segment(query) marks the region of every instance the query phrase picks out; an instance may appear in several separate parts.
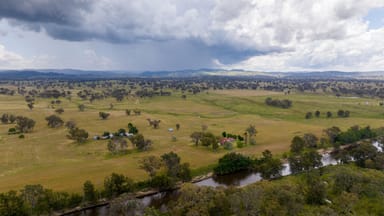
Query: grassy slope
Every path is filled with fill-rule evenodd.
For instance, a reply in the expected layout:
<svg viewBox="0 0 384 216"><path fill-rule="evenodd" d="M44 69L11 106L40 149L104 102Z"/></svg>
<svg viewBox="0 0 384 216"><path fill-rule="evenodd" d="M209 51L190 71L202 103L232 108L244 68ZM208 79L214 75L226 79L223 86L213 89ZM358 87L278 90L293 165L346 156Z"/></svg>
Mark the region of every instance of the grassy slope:
<svg viewBox="0 0 384 216"><path fill-rule="evenodd" d="M355 124L366 125L377 127L382 126L384 117L382 108L378 106L378 101L373 99L339 98L330 96L312 95L283 95L272 92L242 91L235 91L212 91L208 94L188 95L187 100L181 99L179 95L137 100L125 100L118 103L111 99L100 101L96 101L92 104L85 102L87 108L85 112L78 112L77 105L84 102L75 97L70 101L63 99L62 107L66 110L62 115L63 120L75 120L81 128L87 129L91 136L108 131L112 132L127 126L128 122L135 124L146 137L152 139L154 143L152 151L146 152L135 152L127 155L111 157L107 151L106 145L107 141L90 141L83 145L77 145L65 137L67 132L65 128L51 129L47 127L44 118L53 113L53 109L49 108L50 100L38 99L34 111L29 111L22 97L16 96L0 96L0 114L9 113L28 116L36 120L37 124L33 133L27 134L25 139L20 139L15 136L9 136L5 133L12 125L0 125L0 191L20 188L26 184L33 184L40 183L47 187L59 190L76 191L81 190L82 184L86 179L92 181L101 188L104 177L113 172L122 173L136 180L145 179L148 175L139 169L138 160L146 155L160 155L169 151L173 151L180 155L183 161L191 163L192 168L204 167L216 162L227 151L223 150L216 152L201 147L197 148L192 145L189 136L193 131L201 130L202 123L208 125L208 130L218 134L224 131L241 134L249 124L255 124L258 131L257 138L257 145L236 150L249 154L259 154L267 148L276 154L286 151L293 136L311 132L320 136L323 129L334 125L345 129ZM264 99L269 95L275 98L287 98L293 101L293 106L290 110L264 106ZM326 119L323 114L327 111L332 111L335 115L338 109L346 109L351 111L351 117L346 119L338 118ZM307 111L314 111L318 109L322 112L322 118L305 120L304 116ZM140 108L143 112L142 116L125 116L125 108ZM160 129L155 130L149 127L146 118L161 119ZM176 142L171 141L171 134L166 130L170 127L174 128L176 123L180 123L181 129L173 134L178 138ZM111 113L111 117L107 120L98 120L98 113L101 109ZM114 104L114 110L108 111L110 102Z"/></svg>

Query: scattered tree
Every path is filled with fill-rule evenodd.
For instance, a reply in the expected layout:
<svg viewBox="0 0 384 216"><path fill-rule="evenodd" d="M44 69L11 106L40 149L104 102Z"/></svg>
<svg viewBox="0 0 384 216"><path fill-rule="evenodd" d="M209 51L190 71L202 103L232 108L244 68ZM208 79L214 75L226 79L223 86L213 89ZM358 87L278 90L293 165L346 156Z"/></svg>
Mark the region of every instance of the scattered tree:
<svg viewBox="0 0 384 216"><path fill-rule="evenodd" d="M195 144L195 146L199 146L198 145L200 141L203 136L203 133L201 132L193 132L190 136Z"/></svg>
<svg viewBox="0 0 384 216"><path fill-rule="evenodd" d="M64 122L59 116L55 115L51 115L45 118L49 127L53 128L57 128L62 126L64 123Z"/></svg>
<svg viewBox="0 0 384 216"><path fill-rule="evenodd" d="M68 135L66 136L70 139L75 140L79 143L83 143L87 140L89 135L88 132L83 129L77 128L78 127L71 129L70 128Z"/></svg>
<svg viewBox="0 0 384 216"><path fill-rule="evenodd" d="M119 136L115 136L111 139L109 140L107 146L109 151L114 154L124 152L126 151L128 146L127 141L123 138Z"/></svg>
<svg viewBox="0 0 384 216"><path fill-rule="evenodd" d="M103 112L99 112L99 116L102 120L106 120L110 115L110 113Z"/></svg>
<svg viewBox="0 0 384 216"><path fill-rule="evenodd" d="M76 128L77 125L75 121L74 120L70 120L65 123L65 127L68 129L72 129Z"/></svg>
<svg viewBox="0 0 384 216"><path fill-rule="evenodd" d="M85 105L83 104L79 104L78 107L79 111L83 112L85 109Z"/></svg>
<svg viewBox="0 0 384 216"><path fill-rule="evenodd" d="M148 139L145 139L143 135L141 134L137 134L128 138L130 139L130 140L133 145L140 151L145 151L149 150L152 144L152 141Z"/></svg>
<svg viewBox="0 0 384 216"><path fill-rule="evenodd" d="M27 133L33 130L34 127L36 123L34 120L26 117L21 116L17 116L16 119L16 129L23 133Z"/></svg>
<svg viewBox="0 0 384 216"><path fill-rule="evenodd" d="M56 113L61 114L65 111L64 110L63 108L59 108L55 110Z"/></svg>
<svg viewBox="0 0 384 216"><path fill-rule="evenodd" d="M312 112L307 112L305 116L305 119L311 119L313 117Z"/></svg>

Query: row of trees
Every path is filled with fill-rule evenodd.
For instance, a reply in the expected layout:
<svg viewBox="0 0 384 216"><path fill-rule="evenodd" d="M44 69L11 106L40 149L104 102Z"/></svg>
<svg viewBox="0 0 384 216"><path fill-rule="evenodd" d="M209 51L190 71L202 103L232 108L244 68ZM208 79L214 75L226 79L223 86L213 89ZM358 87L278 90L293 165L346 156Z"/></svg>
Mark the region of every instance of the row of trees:
<svg viewBox="0 0 384 216"><path fill-rule="evenodd" d="M310 112L308 112L305 114L305 118L308 119L310 119L314 117L319 118L321 116L321 112L318 110L317 109L314 113ZM337 117L343 118L347 118L350 117L350 111L346 110L338 110L337 115ZM327 118L331 118L333 115L331 111L327 111L325 115L326 115Z"/></svg>
<svg viewBox="0 0 384 216"><path fill-rule="evenodd" d="M291 101L287 99L280 100L278 99L273 99L269 97L265 99L265 104L269 106L279 107L282 108L287 109L291 107L292 105L292 101Z"/></svg>
<svg viewBox="0 0 384 216"><path fill-rule="evenodd" d="M9 114L5 113L1 115L0 120L2 124L13 124L16 120L16 116L12 114Z"/></svg>

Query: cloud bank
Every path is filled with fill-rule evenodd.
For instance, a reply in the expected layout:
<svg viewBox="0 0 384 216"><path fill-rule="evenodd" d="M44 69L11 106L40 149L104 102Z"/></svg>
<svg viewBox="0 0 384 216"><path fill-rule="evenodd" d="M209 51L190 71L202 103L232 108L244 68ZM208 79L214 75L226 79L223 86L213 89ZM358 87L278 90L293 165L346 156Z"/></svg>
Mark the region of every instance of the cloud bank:
<svg viewBox="0 0 384 216"><path fill-rule="evenodd" d="M176 53L172 58L185 51L180 50L189 47L193 55L185 55L184 62L196 60L203 67L207 66L256 70L278 71L291 70L322 70L329 69L352 70L384 70L384 44L384 26L374 29L369 29L369 20L363 19L371 9L384 7L384 2L380 0L321 0L317 1L285 0L258 1L254 0L190 0L186 1L174 0L146 0L136 1L114 0L14 0L0 3L0 18L7 20L10 26L28 31L39 32L57 40L111 44L119 44L123 46L142 45L144 49L149 43L156 52L169 51ZM106 56L103 61L106 66L111 65L112 60ZM180 47L165 48L166 44L174 44ZM182 69L192 64L177 65ZM84 52L90 57L96 57L90 52ZM171 58L165 60L168 64L172 64ZM205 59L201 59L198 55L203 55Z"/></svg>

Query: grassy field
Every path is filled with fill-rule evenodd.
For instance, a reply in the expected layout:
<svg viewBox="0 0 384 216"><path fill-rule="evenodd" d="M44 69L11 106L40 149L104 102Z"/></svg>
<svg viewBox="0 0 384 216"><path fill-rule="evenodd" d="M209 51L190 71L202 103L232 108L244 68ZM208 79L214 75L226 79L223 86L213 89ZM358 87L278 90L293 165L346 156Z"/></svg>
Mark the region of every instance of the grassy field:
<svg viewBox="0 0 384 216"><path fill-rule="evenodd" d="M66 111L60 116L65 120L75 120L79 127L87 130L91 138L87 143L80 145L66 138L67 130L63 128L53 129L47 127L45 117L55 112L49 106L51 100L38 98L32 112L28 108L22 96L0 96L0 114L5 113L28 116L34 119L37 123L32 133L25 134L25 139L19 139L17 135L7 135L8 129L14 126L7 124L0 124L0 192L19 188L27 184L40 184L56 190L80 191L84 181L90 180L101 188L105 176L115 172L124 174L136 180L144 180L148 175L139 168L138 161L145 155L159 155L172 151L176 152L184 162L189 162L193 169L203 170L214 163L228 150L220 149L217 153L204 147L195 147L188 136L194 131L200 131L203 124L208 125L208 130L218 135L223 131L236 134L243 134L246 127L253 123L257 127L256 145L234 150L251 155L258 155L267 148L275 154L280 154L288 150L292 137L310 132L320 136L325 128L335 126L345 129L353 125L377 127L384 126L384 108L380 107L378 99L362 98L348 98L311 94L298 94L284 95L276 92L241 90L225 90L193 95L188 95L186 100L182 99L179 93L169 97L156 97L148 99L127 99L117 103L113 98L90 103L73 96L71 101L63 98L61 106ZM100 135L105 131L114 132L121 128L126 128L129 122L133 123L145 137L153 140L153 149L147 152L134 152L124 155L112 156L107 152L107 140L92 140L93 135ZM263 101L268 97L293 100L293 106L289 109L284 109L266 106ZM124 111L128 109L140 108L143 114L139 116L126 116ZM161 120L160 129L154 129L148 126L147 118ZM320 110L321 118L303 119L306 112ZM340 109L351 111L351 118L336 118L336 112ZM106 120L99 120L98 111L110 112L111 116ZM168 132L168 128L174 128L177 123L181 124L180 131ZM87 108L84 112L79 112L77 106L83 102ZM327 119L324 114L328 111L333 112L334 117ZM109 103L114 103L114 110L109 110ZM172 141L173 134L178 140Z"/></svg>

